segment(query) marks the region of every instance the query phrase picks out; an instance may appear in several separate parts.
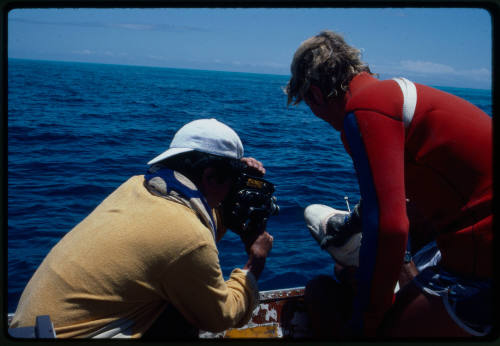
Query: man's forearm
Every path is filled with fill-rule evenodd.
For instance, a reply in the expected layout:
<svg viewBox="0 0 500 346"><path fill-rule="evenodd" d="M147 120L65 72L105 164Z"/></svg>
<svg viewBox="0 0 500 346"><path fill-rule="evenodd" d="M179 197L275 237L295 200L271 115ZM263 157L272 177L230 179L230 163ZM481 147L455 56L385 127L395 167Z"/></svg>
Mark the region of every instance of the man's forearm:
<svg viewBox="0 0 500 346"><path fill-rule="evenodd" d="M244 268L252 273L257 280L259 278L261 273L264 268L266 259L272 247L273 238L270 234L263 230L260 234L251 235L250 237L242 237L243 243L245 244L245 248L249 256L246 264Z"/></svg>
<svg viewBox="0 0 500 346"><path fill-rule="evenodd" d="M262 257L250 256L244 268L243 269L247 270L253 274L256 280L258 280L262 271L263 270L265 265L266 257Z"/></svg>

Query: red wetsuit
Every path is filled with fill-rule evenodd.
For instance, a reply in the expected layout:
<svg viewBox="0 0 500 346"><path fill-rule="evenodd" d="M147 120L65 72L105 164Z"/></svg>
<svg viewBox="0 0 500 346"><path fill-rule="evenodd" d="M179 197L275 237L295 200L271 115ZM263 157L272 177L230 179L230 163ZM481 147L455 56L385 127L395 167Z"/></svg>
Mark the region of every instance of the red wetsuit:
<svg viewBox="0 0 500 346"><path fill-rule="evenodd" d="M363 236L358 274L359 285L354 307L356 326L364 329L367 334L372 334L393 301L393 293L401 268L408 238L409 224L406 209L406 198L417 207L418 211L437 231L436 240L442 255L441 265L447 270L461 276L481 279L492 277L492 118L467 101L439 90L419 84L413 84L416 89L416 104L411 122L404 126L402 112L404 99L402 90L395 80L380 81L367 73L361 73L351 81L346 98L346 112L342 134L345 147L352 157L357 172L363 204Z"/></svg>

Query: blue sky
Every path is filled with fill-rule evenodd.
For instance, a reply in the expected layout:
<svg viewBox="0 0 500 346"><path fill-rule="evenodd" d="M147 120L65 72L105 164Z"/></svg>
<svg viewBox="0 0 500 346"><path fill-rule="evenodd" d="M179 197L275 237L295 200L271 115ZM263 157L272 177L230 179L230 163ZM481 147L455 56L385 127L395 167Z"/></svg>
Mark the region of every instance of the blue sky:
<svg viewBox="0 0 500 346"><path fill-rule="evenodd" d="M362 50L362 57L381 78L404 76L418 82L433 85L490 89L492 76L492 31L490 14L482 9L423 8L387 8L371 9L355 8L287 9L283 8L241 9L170 9L13 9L8 16L8 57L13 58L71 61L231 71L288 75L291 60L296 49L302 41L326 28L342 33L347 42Z"/></svg>

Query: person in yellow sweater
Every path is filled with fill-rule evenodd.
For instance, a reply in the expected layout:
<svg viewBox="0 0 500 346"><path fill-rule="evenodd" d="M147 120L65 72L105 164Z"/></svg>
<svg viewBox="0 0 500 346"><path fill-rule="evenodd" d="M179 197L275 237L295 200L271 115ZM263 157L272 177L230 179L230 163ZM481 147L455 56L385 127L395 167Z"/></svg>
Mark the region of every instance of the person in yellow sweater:
<svg viewBox="0 0 500 346"><path fill-rule="evenodd" d="M198 329L216 332L243 325L249 320L258 300L257 280L264 267L266 258L272 247L273 237L263 229L257 237L242 237L249 258L243 268L235 268L226 282L220 268L216 243L226 233L218 209L235 182L242 162L263 174L265 170L258 160L243 157L243 145L237 134L228 126L214 119L201 119L190 122L177 131L168 149L148 163L149 169L145 175L133 176L121 185L53 247L29 281L21 297L10 327L33 326L38 315L50 315L57 338L130 338L171 339L197 337Z"/></svg>

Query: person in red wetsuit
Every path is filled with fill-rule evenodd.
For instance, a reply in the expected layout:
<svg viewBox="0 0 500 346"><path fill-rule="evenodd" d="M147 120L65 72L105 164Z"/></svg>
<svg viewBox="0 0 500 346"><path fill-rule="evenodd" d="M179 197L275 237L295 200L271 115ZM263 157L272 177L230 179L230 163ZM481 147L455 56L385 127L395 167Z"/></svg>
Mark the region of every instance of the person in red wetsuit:
<svg viewBox="0 0 500 346"><path fill-rule="evenodd" d="M340 35L330 31L325 31L303 42L295 53L291 67L291 78L286 88L289 104L304 101L315 115L329 123L340 132L346 150L352 158L359 182L362 205L360 215L362 236L355 262L354 297L347 325L353 335L361 332L366 336L486 336L491 330L492 237L492 118L467 101L442 91L401 78L378 80L361 60L359 50L348 45ZM435 255L432 262L417 273L410 260L406 258L409 237L421 243L428 240L435 241ZM412 272L409 283L394 294L400 274ZM328 221L325 217L320 228L328 236ZM424 219L427 227L412 227Z"/></svg>

